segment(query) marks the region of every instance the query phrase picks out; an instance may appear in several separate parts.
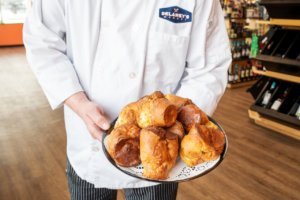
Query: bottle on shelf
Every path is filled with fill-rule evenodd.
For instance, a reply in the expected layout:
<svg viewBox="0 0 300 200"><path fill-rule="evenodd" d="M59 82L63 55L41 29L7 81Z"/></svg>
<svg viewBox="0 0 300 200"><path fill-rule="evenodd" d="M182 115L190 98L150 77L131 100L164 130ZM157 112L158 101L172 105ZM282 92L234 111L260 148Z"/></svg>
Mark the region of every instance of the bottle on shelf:
<svg viewBox="0 0 300 200"><path fill-rule="evenodd" d="M249 57L250 55L250 47L251 49L250 43L246 42L246 57Z"/></svg>
<svg viewBox="0 0 300 200"><path fill-rule="evenodd" d="M287 97L289 93L290 89L291 88L287 88L274 102L271 107L272 110L278 111L280 107Z"/></svg>
<svg viewBox="0 0 300 200"><path fill-rule="evenodd" d="M235 48L232 52L232 57L234 61L237 57L237 56Z"/></svg>
<svg viewBox="0 0 300 200"><path fill-rule="evenodd" d="M230 18L232 17L232 5L228 2L227 4L226 15L229 19Z"/></svg>
<svg viewBox="0 0 300 200"><path fill-rule="evenodd" d="M274 92L277 86L277 84L274 80L271 85L270 89L269 89L264 93L263 98L261 102L261 106L265 108L267 107L271 99L272 95Z"/></svg>
<svg viewBox="0 0 300 200"><path fill-rule="evenodd" d="M296 58L296 60L300 60L300 52L299 54Z"/></svg>
<svg viewBox="0 0 300 200"><path fill-rule="evenodd" d="M234 71L234 80L235 84L236 82L240 82L239 73L239 65L237 64L235 64Z"/></svg>
<svg viewBox="0 0 300 200"><path fill-rule="evenodd" d="M255 10L254 11L254 7L253 4L249 3L247 3L246 14L246 18L253 18Z"/></svg>
<svg viewBox="0 0 300 200"><path fill-rule="evenodd" d="M299 120L300 120L300 96L298 96L298 98L295 102L293 106L290 111L289 115L295 117Z"/></svg>
<svg viewBox="0 0 300 200"><path fill-rule="evenodd" d="M265 54L268 54L268 56L271 52L271 50L275 43L274 41L271 41L270 44L267 45L265 50Z"/></svg>
<svg viewBox="0 0 300 200"><path fill-rule="evenodd" d="M250 51L250 47L247 42L246 42L242 40L234 40L232 41L231 42L231 48L233 59L237 60L240 59L244 59L249 58Z"/></svg>
<svg viewBox="0 0 300 200"><path fill-rule="evenodd" d="M249 80L251 80L255 79L252 68L252 62L249 60L246 65L248 69L249 73Z"/></svg>
<svg viewBox="0 0 300 200"><path fill-rule="evenodd" d="M263 38L261 40L259 45L261 54L263 50L267 51L267 47L270 50L273 44L271 45L270 46L270 41L273 37L276 32L281 28L278 27L271 27L268 31L268 32L264 34Z"/></svg>
<svg viewBox="0 0 300 200"><path fill-rule="evenodd" d="M246 72L247 80L248 81L252 80L251 75L251 66L250 68L247 64L246 68Z"/></svg>
<svg viewBox="0 0 300 200"><path fill-rule="evenodd" d="M240 72L240 79L241 81L245 81L245 68L243 67L241 67Z"/></svg>
<svg viewBox="0 0 300 200"><path fill-rule="evenodd" d="M290 52L292 48L299 38L300 37L298 34L294 39L289 45L289 46L285 52L286 53L283 53L281 57L283 58L287 58L286 57ZM300 58L300 53L297 58L296 56L296 60L299 60Z"/></svg>
<svg viewBox="0 0 300 200"><path fill-rule="evenodd" d="M245 69L245 80L249 81L250 79L250 70L248 66L246 66Z"/></svg>
<svg viewBox="0 0 300 200"><path fill-rule="evenodd" d="M247 57L246 54L247 48L245 42L243 42L242 45L242 50L241 57L243 58Z"/></svg>
<svg viewBox="0 0 300 200"><path fill-rule="evenodd" d="M295 116L296 116L299 121L300 119L300 103L298 106L297 112L296 110Z"/></svg>
<svg viewBox="0 0 300 200"><path fill-rule="evenodd" d="M232 70L232 66L230 66L228 72L228 82L230 83L234 82L234 76Z"/></svg>
<svg viewBox="0 0 300 200"><path fill-rule="evenodd" d="M241 47L239 42L237 43L236 52L236 59L240 59L241 57Z"/></svg>

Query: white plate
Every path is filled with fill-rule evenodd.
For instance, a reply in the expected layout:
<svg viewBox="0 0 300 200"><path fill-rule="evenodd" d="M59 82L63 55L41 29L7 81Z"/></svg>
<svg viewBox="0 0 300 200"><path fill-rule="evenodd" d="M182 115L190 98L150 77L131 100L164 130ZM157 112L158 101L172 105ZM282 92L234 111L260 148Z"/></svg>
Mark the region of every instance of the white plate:
<svg viewBox="0 0 300 200"><path fill-rule="evenodd" d="M103 150L105 154L108 159L115 167L128 175L141 179L150 181L163 183L164 182L182 182L191 180L202 176L206 174L216 168L223 160L227 151L228 147L228 141L225 133L221 126L213 119L209 117L210 121L217 125L224 135L225 137L225 144L224 149L220 156L215 160L203 163L198 165L194 167L189 167L180 159L180 155L178 158L176 164L169 174L169 178L164 180L153 180L143 177L143 167L141 163L139 166L133 167L124 167L117 165L110 155L109 154L106 149L106 137L108 134L104 134L102 142ZM112 128L108 132L109 134Z"/></svg>

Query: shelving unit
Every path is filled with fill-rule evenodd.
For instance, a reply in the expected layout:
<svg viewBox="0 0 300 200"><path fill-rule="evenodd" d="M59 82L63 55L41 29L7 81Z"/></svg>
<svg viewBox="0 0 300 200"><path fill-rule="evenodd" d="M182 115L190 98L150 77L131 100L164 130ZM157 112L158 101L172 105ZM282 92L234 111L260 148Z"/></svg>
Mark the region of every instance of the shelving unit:
<svg viewBox="0 0 300 200"><path fill-rule="evenodd" d="M261 9L258 4L256 0L246 1L247 0L235 1L221 0L223 8L225 19L230 41L231 41L231 47L233 58L233 60L228 72L228 82L227 88L236 88L249 86L255 82L253 81L259 79L252 71L252 62L249 56L251 52L251 45L252 39L253 29L249 29L245 28L248 23L257 20L261 19L262 15Z"/></svg>
<svg viewBox="0 0 300 200"><path fill-rule="evenodd" d="M300 140L300 120L295 117L292 110L296 107L297 109L298 102L300 97L298 97L300 80L300 60L290 58L283 56L278 56L277 50L281 44L285 44L285 46L294 46L299 43L283 43L283 38L287 35L281 35L279 40L273 39L269 34L268 41L272 40L277 45L271 52L270 54L264 52L264 48L262 51L255 59L262 63L261 68L253 67L252 71L257 74L261 75L264 77L275 78L270 80L269 85L275 81L283 85L290 85L285 87L290 87L290 93L293 97L291 98L287 97L290 101L286 102L290 105L294 105L289 112L280 112L273 110L268 106L262 107L259 98L264 98L264 94L268 86L264 87L260 87L261 91L257 93L256 102L248 111L249 117L251 119L258 125L270 129L274 131L294 138ZM297 30L295 34L300 34L300 19L281 19L271 18L270 21L256 20L256 23L262 25L267 25L279 28L283 33L284 31ZM289 49L286 49L284 54L279 55L286 55ZM277 94L275 90L271 98L272 98ZM283 91L288 89L286 89L281 89L281 95ZM278 83L277 87L282 87ZM264 47L267 48L268 44ZM269 50L265 52L270 52Z"/></svg>

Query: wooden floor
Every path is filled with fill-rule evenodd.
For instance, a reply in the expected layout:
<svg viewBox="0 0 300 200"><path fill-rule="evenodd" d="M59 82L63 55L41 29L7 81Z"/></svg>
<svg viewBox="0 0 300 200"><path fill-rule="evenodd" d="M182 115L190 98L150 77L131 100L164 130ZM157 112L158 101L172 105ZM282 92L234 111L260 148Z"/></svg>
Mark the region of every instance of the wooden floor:
<svg viewBox="0 0 300 200"><path fill-rule="evenodd" d="M23 47L14 48L0 48L0 200L7 200L19 199L24 200L60 200L69 199L65 173L65 165L66 161L65 150L66 139L64 129L62 110L52 112L26 61ZM227 132L229 139L229 149L226 159L216 170L201 178L180 185L178 196L178 200L235 199L274 199L278 200L287 199L300 199L300 142L254 125L248 118L247 110L253 101L250 95L246 93L244 88L227 91L214 116L223 126ZM124 199L120 192L118 199Z"/></svg>

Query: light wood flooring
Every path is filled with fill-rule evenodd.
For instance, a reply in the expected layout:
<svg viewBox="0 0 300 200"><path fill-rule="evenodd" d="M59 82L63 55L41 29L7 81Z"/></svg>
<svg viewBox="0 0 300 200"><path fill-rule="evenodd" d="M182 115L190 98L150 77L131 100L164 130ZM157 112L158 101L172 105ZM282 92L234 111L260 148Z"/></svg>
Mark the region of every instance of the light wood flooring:
<svg viewBox="0 0 300 200"><path fill-rule="evenodd" d="M13 200L17 199L24 200L64 200L69 198L65 173L66 158L65 154L66 142L62 110L52 111L49 106L26 61L23 47L15 47L13 48L0 48L0 200ZM235 199L268 199L273 200L300 199L300 141L295 140L254 125L248 118L247 110L254 100L245 92L245 88L227 91L216 112L214 118L219 121L227 132L229 139L229 149L226 159L216 170L201 178L188 182L180 184L178 195L178 200ZM117 199L124 199L122 192L120 192Z"/></svg>

